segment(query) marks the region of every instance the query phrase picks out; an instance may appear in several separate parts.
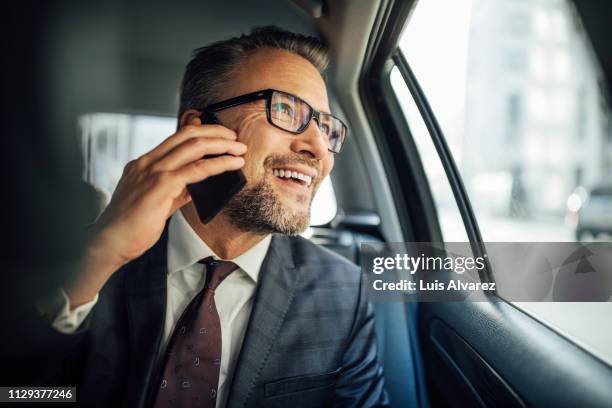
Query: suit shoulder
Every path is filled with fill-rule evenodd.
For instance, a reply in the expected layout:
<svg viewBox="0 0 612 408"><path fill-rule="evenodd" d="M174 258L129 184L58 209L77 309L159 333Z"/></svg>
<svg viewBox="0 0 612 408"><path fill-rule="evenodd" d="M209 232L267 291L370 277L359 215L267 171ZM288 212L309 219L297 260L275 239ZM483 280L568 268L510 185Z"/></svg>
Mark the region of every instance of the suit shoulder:
<svg viewBox="0 0 612 408"><path fill-rule="evenodd" d="M297 290L302 296L296 296L296 303L306 302L305 308L311 308L324 307L327 311L337 307L339 316L346 312L346 317L352 321L353 313L359 306L359 300L365 277L360 268L354 263L329 249L314 243L300 236L290 236L285 238L290 247L288 248L292 255L295 268L295 273L299 275Z"/></svg>
<svg viewBox="0 0 612 408"><path fill-rule="evenodd" d="M300 236L289 236L285 238L289 240L295 265L301 267L316 267L317 269L337 271L359 277L361 271L359 266L344 257L329 249L320 245L314 243Z"/></svg>
<svg viewBox="0 0 612 408"><path fill-rule="evenodd" d="M345 265L348 267L357 267L356 264L335 252L321 245L316 244L309 240L301 236L287 236L290 242L295 256L300 260L316 260L328 262L332 262Z"/></svg>

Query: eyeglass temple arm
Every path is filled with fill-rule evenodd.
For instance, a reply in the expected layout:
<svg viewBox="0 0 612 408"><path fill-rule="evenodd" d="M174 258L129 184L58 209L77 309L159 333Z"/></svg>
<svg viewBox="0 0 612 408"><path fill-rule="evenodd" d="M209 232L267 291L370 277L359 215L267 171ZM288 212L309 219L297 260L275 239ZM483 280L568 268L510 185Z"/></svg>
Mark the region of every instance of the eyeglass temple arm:
<svg viewBox="0 0 612 408"><path fill-rule="evenodd" d="M264 90L240 96L207 106L204 110L210 112L215 112L251 102L261 99L267 98L271 95L272 91L268 90Z"/></svg>

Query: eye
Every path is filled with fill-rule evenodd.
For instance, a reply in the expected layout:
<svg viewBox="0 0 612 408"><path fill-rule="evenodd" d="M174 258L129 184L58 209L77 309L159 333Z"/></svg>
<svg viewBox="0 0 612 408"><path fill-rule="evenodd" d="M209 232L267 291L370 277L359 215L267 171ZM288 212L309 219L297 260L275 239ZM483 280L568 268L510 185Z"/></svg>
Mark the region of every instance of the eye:
<svg viewBox="0 0 612 408"><path fill-rule="evenodd" d="M283 115L293 116L294 112L293 108L289 104L280 102L274 104L273 108L274 112Z"/></svg>
<svg viewBox="0 0 612 408"><path fill-rule="evenodd" d="M323 123L319 125L320 132L326 135L329 135L330 133L330 128L327 124Z"/></svg>

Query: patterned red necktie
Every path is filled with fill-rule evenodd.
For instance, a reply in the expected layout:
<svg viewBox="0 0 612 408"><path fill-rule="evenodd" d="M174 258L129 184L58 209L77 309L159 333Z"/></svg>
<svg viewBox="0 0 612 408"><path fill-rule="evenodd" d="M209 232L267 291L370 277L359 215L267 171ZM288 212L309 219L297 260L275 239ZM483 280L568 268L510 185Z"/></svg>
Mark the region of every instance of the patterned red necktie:
<svg viewBox="0 0 612 408"><path fill-rule="evenodd" d="M203 289L195 297L185 310L177 323L167 350L163 374L155 402L155 407L215 407L216 403L220 369L222 346L220 322L214 299L215 288L232 272L239 267L233 263L226 261L217 261L209 257L199 262L206 264L206 281Z"/></svg>

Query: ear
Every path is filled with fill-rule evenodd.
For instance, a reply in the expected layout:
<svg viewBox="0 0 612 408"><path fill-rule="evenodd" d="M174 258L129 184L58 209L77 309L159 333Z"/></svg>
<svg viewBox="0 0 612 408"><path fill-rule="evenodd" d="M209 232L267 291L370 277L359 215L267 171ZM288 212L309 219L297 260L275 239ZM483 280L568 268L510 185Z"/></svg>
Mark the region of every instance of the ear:
<svg viewBox="0 0 612 408"><path fill-rule="evenodd" d="M190 124L194 124L198 125L201 124L200 117L201 113L198 111L194 109L189 109L182 113L179 123L181 128L185 126Z"/></svg>

